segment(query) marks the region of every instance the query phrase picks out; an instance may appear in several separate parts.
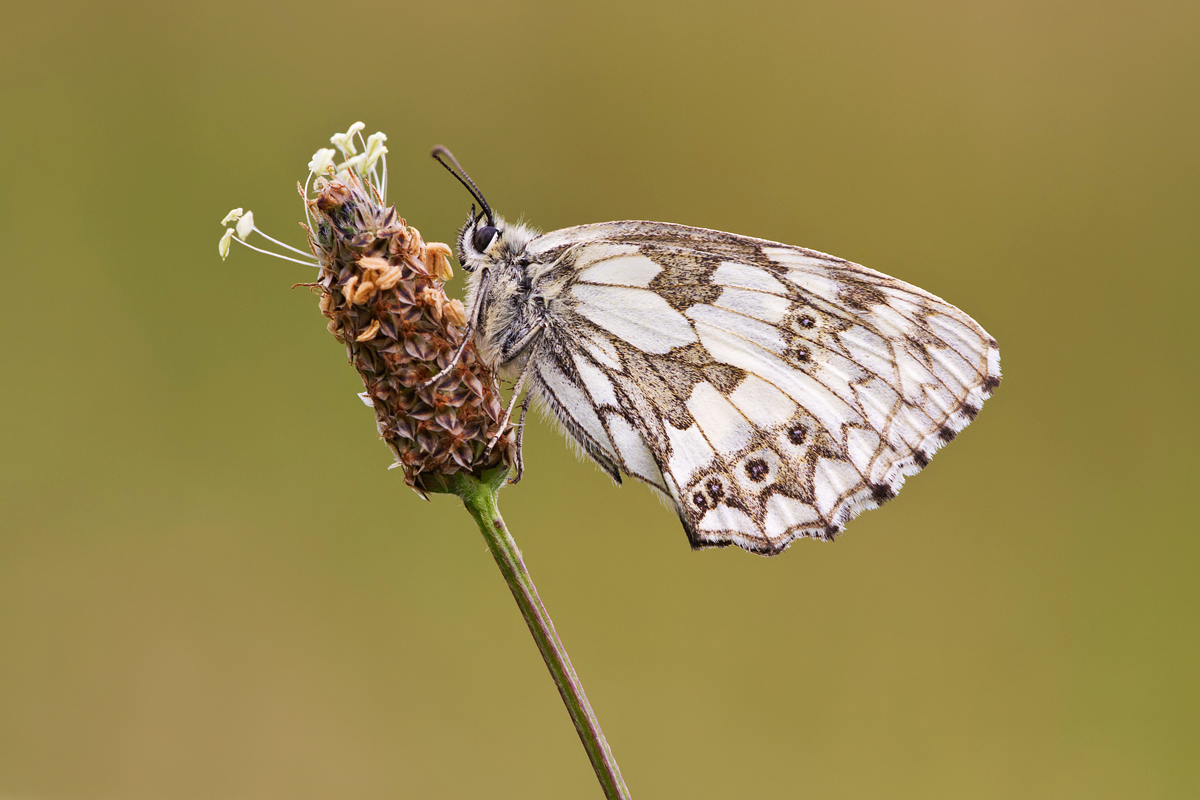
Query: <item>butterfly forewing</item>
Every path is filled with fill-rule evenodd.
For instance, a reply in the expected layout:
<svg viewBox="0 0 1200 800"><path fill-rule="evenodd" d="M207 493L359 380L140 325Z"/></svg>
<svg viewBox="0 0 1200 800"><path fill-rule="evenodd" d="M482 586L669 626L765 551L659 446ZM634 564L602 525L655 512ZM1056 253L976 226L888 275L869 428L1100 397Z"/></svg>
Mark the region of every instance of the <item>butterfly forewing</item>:
<svg viewBox="0 0 1200 800"><path fill-rule="evenodd" d="M694 547L735 544L760 553L777 553L799 536L830 538L854 515L895 495L906 477L922 469L936 450L970 422L1001 379L996 342L966 314L923 290L847 261L805 249L712 231L662 223L622 222L565 229L534 239L527 249L537 284L549 302L545 332L531 358L534 391L584 451L617 480L622 472L646 482L672 500Z"/></svg>

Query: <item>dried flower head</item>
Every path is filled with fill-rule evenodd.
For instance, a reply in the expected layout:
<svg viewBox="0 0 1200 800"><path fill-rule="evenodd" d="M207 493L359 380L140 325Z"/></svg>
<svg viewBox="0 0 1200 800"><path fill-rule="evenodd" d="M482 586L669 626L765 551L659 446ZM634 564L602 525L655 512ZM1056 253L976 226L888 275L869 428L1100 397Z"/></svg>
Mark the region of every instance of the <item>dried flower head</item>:
<svg viewBox="0 0 1200 800"><path fill-rule="evenodd" d="M308 242L315 261L278 256L318 267L319 310L329 319L328 330L347 347L348 357L362 377L366 391L359 396L375 409L378 432L392 451L407 483L419 492L447 490L449 478L460 472L478 476L497 467L511 467L516 457L516 442L506 421L494 375L477 357L472 343L463 339L467 318L461 301L447 299L442 284L452 276L449 245L424 242L419 232L386 205L386 137L378 132L362 142L362 123L356 123L344 134L337 134L330 140L348 160L335 165L331 148L317 151L310 163L309 182L300 190L305 200ZM236 209L223 221L238 224L221 238L219 251L225 257L233 240L265 253L244 240L253 232L300 255L309 255L266 236L255 227L252 213ZM430 379L446 370L461 347L462 353L454 367L432 384Z"/></svg>

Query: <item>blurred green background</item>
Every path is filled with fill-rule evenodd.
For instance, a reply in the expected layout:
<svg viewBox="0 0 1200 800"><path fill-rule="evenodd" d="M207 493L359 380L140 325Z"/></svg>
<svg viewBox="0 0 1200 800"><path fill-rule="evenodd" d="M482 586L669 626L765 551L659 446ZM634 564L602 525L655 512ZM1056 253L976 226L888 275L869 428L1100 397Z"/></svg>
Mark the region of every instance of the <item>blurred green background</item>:
<svg viewBox="0 0 1200 800"><path fill-rule="evenodd" d="M528 478L503 494L503 507L637 798L1175 798L1200 796L1200 649L1196 488L1200 169L1200 7L1196 3L964 2L669 5L619 0L602 7L544 3L41 3L4 6L0 139L9 160L0 183L6 306L0 322L0 798L596 798L600 793L562 705L480 536L455 500L421 501L405 488L356 393L362 387L304 289L305 269L240 251L218 260L219 219L234 205L254 209L260 228L300 243L295 185L313 151L356 119L389 134L393 202L429 241L451 241L470 199L427 155L433 143L450 145L501 213L547 229L627 217L674 221L800 244L853 259L936 292L975 316L1000 341L1006 380L978 420L888 507L860 518L836 545L802 542L770 561L736 550L691 553L675 516L634 483L617 489L540 421L527 436Z"/></svg>

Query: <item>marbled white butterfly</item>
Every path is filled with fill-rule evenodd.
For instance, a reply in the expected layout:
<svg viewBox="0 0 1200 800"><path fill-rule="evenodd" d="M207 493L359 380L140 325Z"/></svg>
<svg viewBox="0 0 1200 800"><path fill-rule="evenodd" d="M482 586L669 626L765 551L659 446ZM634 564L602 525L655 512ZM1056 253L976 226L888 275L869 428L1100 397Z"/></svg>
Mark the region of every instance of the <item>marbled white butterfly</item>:
<svg viewBox="0 0 1200 800"><path fill-rule="evenodd" d="M831 540L853 516L894 497L906 478L925 467L933 453L971 422L1001 380L996 340L961 310L912 285L833 256L794 246L677 224L635 221L582 225L541 235L497 217L478 189L444 147L433 153L472 193L483 212L472 210L456 242L458 259L469 275L468 337L501 377L515 382L511 408L526 389L521 425L531 396L537 398L583 451L619 484L622 473L638 478L671 501L694 548L735 545L760 554L778 554L799 536ZM458 173L440 160L449 156Z"/></svg>

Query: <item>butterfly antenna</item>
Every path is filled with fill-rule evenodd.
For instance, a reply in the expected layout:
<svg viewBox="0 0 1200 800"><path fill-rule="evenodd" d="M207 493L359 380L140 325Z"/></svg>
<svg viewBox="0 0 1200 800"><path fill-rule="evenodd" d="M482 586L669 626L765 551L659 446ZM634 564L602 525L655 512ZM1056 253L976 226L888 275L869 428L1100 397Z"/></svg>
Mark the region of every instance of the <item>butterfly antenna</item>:
<svg viewBox="0 0 1200 800"><path fill-rule="evenodd" d="M479 203L485 212L489 225L494 225L495 221L493 213L489 205L476 185L449 150L443 146L439 145L434 147L431 155L466 188ZM453 168L441 159L443 155L453 164Z"/></svg>

